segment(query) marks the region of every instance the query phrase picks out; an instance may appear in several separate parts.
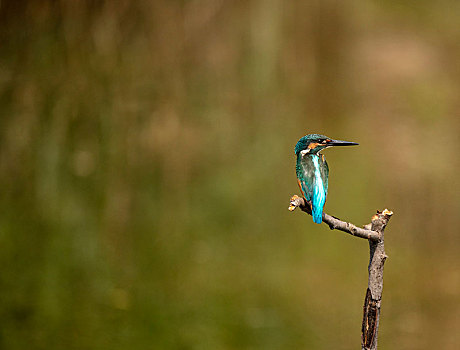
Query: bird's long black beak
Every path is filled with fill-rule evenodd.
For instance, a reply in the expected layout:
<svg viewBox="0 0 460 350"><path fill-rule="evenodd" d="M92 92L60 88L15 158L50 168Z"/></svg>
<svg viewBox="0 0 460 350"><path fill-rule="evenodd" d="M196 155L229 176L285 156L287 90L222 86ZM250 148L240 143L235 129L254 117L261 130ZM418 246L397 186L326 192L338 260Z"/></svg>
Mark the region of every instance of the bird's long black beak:
<svg viewBox="0 0 460 350"><path fill-rule="evenodd" d="M337 140L331 140L327 142L328 147L329 146L346 146L359 145L358 143L345 141Z"/></svg>

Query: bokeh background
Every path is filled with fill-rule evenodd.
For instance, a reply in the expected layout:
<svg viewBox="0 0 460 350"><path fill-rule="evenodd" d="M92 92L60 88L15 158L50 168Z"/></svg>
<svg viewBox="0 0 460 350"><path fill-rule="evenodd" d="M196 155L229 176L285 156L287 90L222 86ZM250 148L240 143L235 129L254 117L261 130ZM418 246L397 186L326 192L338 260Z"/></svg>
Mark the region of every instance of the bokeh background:
<svg viewBox="0 0 460 350"><path fill-rule="evenodd" d="M0 349L355 349L359 347L362 307L367 284L368 242L314 224L305 213L287 211L290 196L296 192L294 145L301 136L313 132L360 143L358 147L326 150L331 172L327 212L360 225L368 223L377 209L390 208L395 214L386 231L387 255L379 345L385 349L458 349L460 345L459 177L460 93L460 2L456 0L422 1L284 1L280 0L32 1L1 0L0 8Z"/></svg>

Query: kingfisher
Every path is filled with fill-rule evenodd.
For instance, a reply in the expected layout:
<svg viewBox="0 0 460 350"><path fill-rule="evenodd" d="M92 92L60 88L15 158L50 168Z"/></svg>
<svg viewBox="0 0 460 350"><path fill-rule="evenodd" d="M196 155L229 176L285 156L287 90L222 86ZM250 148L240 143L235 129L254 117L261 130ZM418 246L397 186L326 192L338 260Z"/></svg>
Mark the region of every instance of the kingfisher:
<svg viewBox="0 0 460 350"><path fill-rule="evenodd" d="M297 158L296 167L297 180L300 189L306 201L310 202L313 221L319 225L322 221L322 217L323 209L326 199L328 188L328 178L329 170L328 165L323 154L319 153L324 149L334 146L345 146L358 145L358 143L345 141L335 140L323 135L317 134L309 134L299 139L295 147L295 153Z"/></svg>

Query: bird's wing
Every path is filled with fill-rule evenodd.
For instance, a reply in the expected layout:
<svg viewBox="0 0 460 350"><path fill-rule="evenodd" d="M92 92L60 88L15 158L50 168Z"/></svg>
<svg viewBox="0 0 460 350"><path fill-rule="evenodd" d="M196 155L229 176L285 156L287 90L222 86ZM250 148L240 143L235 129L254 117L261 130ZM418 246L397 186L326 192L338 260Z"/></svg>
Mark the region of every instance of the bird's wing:
<svg viewBox="0 0 460 350"><path fill-rule="evenodd" d="M297 165L297 172L298 184L306 200L309 201L311 200L313 193L313 187L315 179L314 171L314 167L312 162L305 158L299 158Z"/></svg>

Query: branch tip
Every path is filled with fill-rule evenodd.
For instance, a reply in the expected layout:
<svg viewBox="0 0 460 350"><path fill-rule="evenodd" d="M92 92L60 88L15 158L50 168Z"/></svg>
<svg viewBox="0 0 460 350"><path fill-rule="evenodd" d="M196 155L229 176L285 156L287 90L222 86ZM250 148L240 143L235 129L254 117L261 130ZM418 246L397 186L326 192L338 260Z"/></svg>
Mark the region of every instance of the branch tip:
<svg viewBox="0 0 460 350"><path fill-rule="evenodd" d="M393 212L387 209L384 209L382 213L384 216L391 217L393 214Z"/></svg>
<svg viewBox="0 0 460 350"><path fill-rule="evenodd" d="M288 208L288 210L292 212L293 211L298 207L300 207L302 206L304 202L302 198L296 195L293 195L290 200L290 204Z"/></svg>

